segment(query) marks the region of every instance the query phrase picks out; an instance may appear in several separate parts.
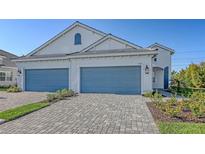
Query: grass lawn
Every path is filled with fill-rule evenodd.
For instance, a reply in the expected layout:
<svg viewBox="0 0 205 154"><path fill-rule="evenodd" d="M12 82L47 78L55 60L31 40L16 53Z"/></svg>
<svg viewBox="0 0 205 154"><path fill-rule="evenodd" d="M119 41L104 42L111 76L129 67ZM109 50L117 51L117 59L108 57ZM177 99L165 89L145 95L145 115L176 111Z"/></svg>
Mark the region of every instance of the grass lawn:
<svg viewBox="0 0 205 154"><path fill-rule="evenodd" d="M164 134L205 134L205 123L193 123L177 122L159 122L158 124L160 132Z"/></svg>
<svg viewBox="0 0 205 154"><path fill-rule="evenodd" d="M3 119L7 121L13 120L17 118L25 115L34 111L38 110L47 106L49 106L49 103L46 101L42 101L40 102L29 104L28 104L21 106L15 108L0 112L0 119Z"/></svg>

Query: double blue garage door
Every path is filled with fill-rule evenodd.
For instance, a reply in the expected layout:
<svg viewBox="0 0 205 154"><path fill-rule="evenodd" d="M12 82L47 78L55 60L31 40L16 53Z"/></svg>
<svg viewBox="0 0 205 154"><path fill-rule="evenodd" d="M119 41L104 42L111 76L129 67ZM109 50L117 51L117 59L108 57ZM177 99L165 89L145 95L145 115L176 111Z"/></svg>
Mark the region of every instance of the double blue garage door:
<svg viewBox="0 0 205 154"><path fill-rule="evenodd" d="M141 66L121 66L119 67L84 67L80 68L80 92L85 93L109 93L130 94L141 94ZM48 91L50 92L65 88L69 88L69 73L68 69L32 69L28 70L25 70L25 89L28 91Z"/></svg>

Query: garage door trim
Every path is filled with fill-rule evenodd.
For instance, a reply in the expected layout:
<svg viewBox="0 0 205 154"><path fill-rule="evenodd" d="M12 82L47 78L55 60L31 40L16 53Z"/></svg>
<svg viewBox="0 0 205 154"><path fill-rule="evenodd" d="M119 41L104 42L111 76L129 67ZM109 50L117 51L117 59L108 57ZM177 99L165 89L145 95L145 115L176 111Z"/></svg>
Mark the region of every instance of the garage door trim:
<svg viewBox="0 0 205 154"><path fill-rule="evenodd" d="M112 65L110 66L80 66L79 69L79 75L80 73L79 78L79 92L82 92L82 71L80 71L84 68L110 68L114 67L112 68L117 67L139 67L139 68L140 76L139 74L140 80L139 84L140 88L139 86L140 90L139 88L139 94L141 94L143 89L142 83L143 81L143 76L142 65L116 65L118 66L114 65L112 67Z"/></svg>
<svg viewBox="0 0 205 154"><path fill-rule="evenodd" d="M68 83L67 84L67 88L70 89L70 83L71 85L70 78L70 68L66 67L65 68L63 67L59 68L31 68L23 69L23 79L24 83L23 81L24 85L23 83L23 88L26 92L27 89L26 84L27 84L27 80L26 73L28 70L60 70L64 69L67 70L68 76L67 74L68 79L67 77Z"/></svg>

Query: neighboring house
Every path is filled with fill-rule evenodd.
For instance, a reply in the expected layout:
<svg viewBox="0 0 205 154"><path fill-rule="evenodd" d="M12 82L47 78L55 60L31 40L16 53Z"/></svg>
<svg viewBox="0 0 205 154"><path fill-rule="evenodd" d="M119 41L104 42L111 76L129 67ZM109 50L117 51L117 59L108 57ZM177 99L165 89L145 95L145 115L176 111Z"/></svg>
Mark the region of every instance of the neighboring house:
<svg viewBox="0 0 205 154"><path fill-rule="evenodd" d="M26 56L18 58L15 61L21 73L18 85L25 91L55 91L64 88L68 88L80 93L113 93L136 94L140 94L148 91L152 91L154 88L167 89L169 83L171 68L171 56L174 52L174 50L156 43L146 48L143 48L130 42L115 36L100 31L79 22L75 22L75 23L33 51Z"/></svg>
<svg viewBox="0 0 205 154"><path fill-rule="evenodd" d="M17 83L17 67L15 63L16 62L11 61L13 58L17 58L17 56L8 52L1 50L0 51L0 86L5 86L16 85Z"/></svg>

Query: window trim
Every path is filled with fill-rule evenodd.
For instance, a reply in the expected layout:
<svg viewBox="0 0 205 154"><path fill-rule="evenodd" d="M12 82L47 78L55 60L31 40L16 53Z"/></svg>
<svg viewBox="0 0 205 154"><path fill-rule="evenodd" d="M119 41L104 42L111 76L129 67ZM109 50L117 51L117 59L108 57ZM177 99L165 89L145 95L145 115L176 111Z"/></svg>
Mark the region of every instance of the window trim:
<svg viewBox="0 0 205 154"><path fill-rule="evenodd" d="M0 71L0 80L1 82L5 82L6 80L6 72L4 71ZM3 79L4 77L4 81ZM3 76L3 74L4 74L4 75Z"/></svg>
<svg viewBox="0 0 205 154"><path fill-rule="evenodd" d="M4 80L0 80L0 82L7 82L5 81L11 82L13 79L13 72L11 71L0 71L0 73L3 73L4 75L5 76L0 76L1 79L4 78Z"/></svg>

